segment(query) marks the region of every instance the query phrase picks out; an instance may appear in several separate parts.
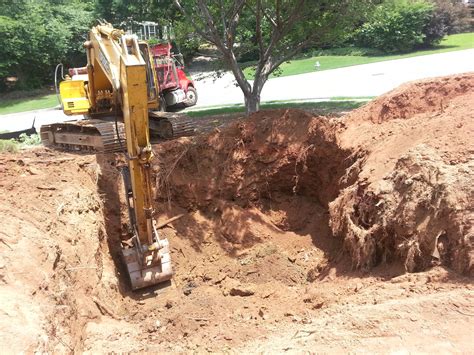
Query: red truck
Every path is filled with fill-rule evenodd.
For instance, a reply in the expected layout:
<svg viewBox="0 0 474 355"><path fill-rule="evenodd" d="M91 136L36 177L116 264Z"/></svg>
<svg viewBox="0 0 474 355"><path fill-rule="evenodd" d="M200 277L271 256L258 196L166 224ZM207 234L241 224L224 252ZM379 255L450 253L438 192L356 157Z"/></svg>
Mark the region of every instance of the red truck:
<svg viewBox="0 0 474 355"><path fill-rule="evenodd" d="M197 101L197 92L192 79L188 78L184 71L184 62L181 54L174 54L172 45L169 43L160 43L162 44L150 45L150 50L154 59L154 64L162 96L162 106L164 111L174 106L181 105L188 107L195 105Z"/></svg>

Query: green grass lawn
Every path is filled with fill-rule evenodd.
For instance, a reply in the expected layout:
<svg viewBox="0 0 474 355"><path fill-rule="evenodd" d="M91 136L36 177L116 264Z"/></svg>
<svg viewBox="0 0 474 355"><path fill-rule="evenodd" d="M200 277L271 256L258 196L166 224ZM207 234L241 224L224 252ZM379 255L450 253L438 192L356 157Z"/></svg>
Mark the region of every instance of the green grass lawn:
<svg viewBox="0 0 474 355"><path fill-rule="evenodd" d="M323 55L313 56L309 58L303 58L284 63L280 66L281 76L286 76L306 73L315 71L315 64L318 60L320 64L318 71L327 70L356 65L365 64L383 61L407 58L424 55L442 53L452 51L468 49L474 48L474 33L464 33L448 36L437 46L428 50L421 50L405 54L385 55ZM249 67L243 71L248 79L253 79L253 70ZM338 50L329 50L327 53L334 52ZM364 52L364 49L360 49L359 52ZM351 52L357 52L356 48ZM320 51L324 54L325 51Z"/></svg>
<svg viewBox="0 0 474 355"><path fill-rule="evenodd" d="M343 100L339 98L335 100L316 102L290 102L282 101L266 102L261 104L261 109L296 108L306 110L316 111L321 114L326 114L352 110L359 107L370 100L365 101L353 100L349 98ZM237 113L244 113L245 109L244 105L238 104L227 106L203 109L204 110L186 111L186 114L191 117L203 117L226 114Z"/></svg>
<svg viewBox="0 0 474 355"><path fill-rule="evenodd" d="M57 98L55 94L51 94L32 98L14 99L0 99L0 115L19 112L28 111L47 108L51 108L57 106L58 102Z"/></svg>

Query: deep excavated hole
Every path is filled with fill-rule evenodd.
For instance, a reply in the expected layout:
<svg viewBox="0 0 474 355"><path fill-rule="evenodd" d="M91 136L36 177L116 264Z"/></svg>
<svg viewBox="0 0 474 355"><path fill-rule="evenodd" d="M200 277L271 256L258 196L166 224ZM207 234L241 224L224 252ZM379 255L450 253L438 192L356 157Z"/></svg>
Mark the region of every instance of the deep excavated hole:
<svg viewBox="0 0 474 355"><path fill-rule="evenodd" d="M340 240L332 237L329 221L328 204L338 196L340 189L354 182L357 177L357 164L363 154L341 149L336 140L336 123L327 118L315 117L302 111L282 110L260 113L221 132L217 132L195 141L185 140L170 143L157 147L158 153L156 172L157 178L157 209L185 210L189 212L189 217L174 224L177 238L183 238L191 244L194 252L201 252L210 234L219 247L214 255L234 257L241 265L231 272L239 272L254 261L256 254L279 255L276 261L271 258L257 265L257 269L266 269L265 262L279 264L265 272L252 272L236 279L246 282L262 283L274 278L286 284L304 284L315 279L314 269L320 270L333 257L340 254ZM301 249L306 262L300 265L295 264L295 257ZM319 255L315 263L308 262L308 251Z"/></svg>
<svg viewBox="0 0 474 355"><path fill-rule="evenodd" d="M172 228L163 228L161 235L169 238L176 271L175 281L183 289L212 284L216 278L228 277L244 283L260 284L276 280L288 285L301 285L315 280L320 272L327 267L328 262L340 254L341 242L332 236L329 224L328 203L336 198L341 188L353 182L357 176L353 170L362 155L341 149L337 144L335 132L337 127L330 119L313 117L301 111L281 111L271 117L258 117L233 125L222 134L218 133L192 140L183 140L154 147L159 155L155 160L157 186L156 193L157 216L162 219L184 212L186 216L174 223ZM122 194L122 185L117 166L124 163L121 155L99 155L97 159L102 171L98 183L100 193L104 196L104 211L107 242L119 275L119 291L124 296L139 300L147 293L156 292L154 288L135 293L130 292L128 281L120 256L120 239L126 229L127 216ZM194 267L193 260L200 262L208 275L190 275L189 270ZM219 259L224 263L233 258L232 267L222 268ZM296 262L298 258L305 261Z"/></svg>
<svg viewBox="0 0 474 355"><path fill-rule="evenodd" d="M397 221L385 220L379 207L380 197L369 190L363 180L357 181L368 154L359 148L343 149L338 141L339 120L315 116L294 109L262 112L209 135L166 143L155 147L157 155L154 168L156 179L156 207L159 218L165 219L180 213L187 214L171 227L164 228L161 233L170 240L176 272L176 283L187 296L199 287L211 286L227 293L224 280L261 285L274 280L286 285L305 285L326 276L330 269L340 262L343 249L350 265L343 273L352 268L369 269L381 263L405 260L395 274L426 269L430 264L429 250L398 250L397 238L405 238L405 234L398 237L392 224ZM115 196L110 208L110 232L118 236L126 218L124 205ZM123 267L120 262L116 239L109 243L119 270ZM126 278L121 278L122 294L129 295ZM118 181L111 183L106 178L103 187L116 185ZM407 258L412 258L413 267L407 264ZM396 194L397 184L396 180L392 186ZM122 210L120 216L116 212L120 205ZM142 297L132 294L134 300Z"/></svg>

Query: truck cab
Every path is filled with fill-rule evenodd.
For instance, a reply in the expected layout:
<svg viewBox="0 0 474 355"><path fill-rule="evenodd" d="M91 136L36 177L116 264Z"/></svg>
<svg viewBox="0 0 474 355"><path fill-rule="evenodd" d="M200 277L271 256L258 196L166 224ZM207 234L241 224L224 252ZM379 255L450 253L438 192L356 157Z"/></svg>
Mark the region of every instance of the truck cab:
<svg viewBox="0 0 474 355"><path fill-rule="evenodd" d="M164 107L170 107L180 105L187 107L194 106L197 101L197 92L193 80L187 76L184 70L184 62L181 53L174 53L172 44L167 42L154 45L150 45L150 51L153 58L161 93L165 104Z"/></svg>

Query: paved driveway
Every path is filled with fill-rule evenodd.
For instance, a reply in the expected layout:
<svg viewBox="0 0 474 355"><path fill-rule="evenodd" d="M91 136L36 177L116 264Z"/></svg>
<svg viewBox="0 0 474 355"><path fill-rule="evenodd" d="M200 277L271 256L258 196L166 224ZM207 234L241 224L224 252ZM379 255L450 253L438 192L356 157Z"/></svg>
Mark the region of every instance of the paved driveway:
<svg viewBox="0 0 474 355"><path fill-rule="evenodd" d="M465 50L369 64L272 79L267 82L262 93L262 101L303 99L307 100L328 98L338 96L378 96L396 87L405 82L424 78L468 72L474 72L474 49ZM226 74L221 78L215 81L211 79L200 80L196 82L199 98L197 108L209 106L243 103L243 96L239 88L234 85L234 80L232 74ZM34 118L36 118L35 124L37 128L43 124L68 120L75 118L66 116L59 110L41 110L0 116L0 130L8 130L13 131L31 127Z"/></svg>
<svg viewBox="0 0 474 355"><path fill-rule="evenodd" d="M468 72L474 72L474 49L402 59L348 67L337 69L277 78L271 79L264 86L261 97L262 101L282 100L313 99L327 98L339 96L378 96L396 87L405 82L425 78ZM199 96L197 107L238 103L244 102L240 88L234 86L234 80L231 74L227 75L215 82L210 79L196 83Z"/></svg>

